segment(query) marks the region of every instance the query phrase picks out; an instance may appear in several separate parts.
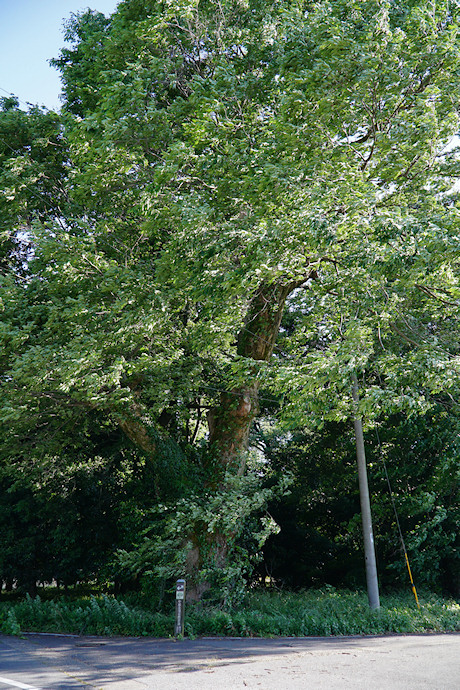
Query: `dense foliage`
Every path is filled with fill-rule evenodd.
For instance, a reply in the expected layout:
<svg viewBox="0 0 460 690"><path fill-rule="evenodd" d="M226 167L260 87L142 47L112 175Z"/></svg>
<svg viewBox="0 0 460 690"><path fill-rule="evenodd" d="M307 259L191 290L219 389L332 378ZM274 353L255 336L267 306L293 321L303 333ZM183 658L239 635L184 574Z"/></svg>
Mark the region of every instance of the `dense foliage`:
<svg viewBox="0 0 460 690"><path fill-rule="evenodd" d="M379 557L386 582L401 581L397 536L380 458L385 457L417 573L430 585L458 591L458 304L459 298L457 156L460 7L446 0L343 2L204 0L123 0L110 19L89 10L70 19L65 28L68 45L54 61L63 78L63 112L20 111L14 99L3 99L0 115L1 248L0 456L1 524L0 577L31 589L37 580L134 579L162 591L164 579L186 574L193 598L238 596L277 520L283 529L268 542L265 565L278 580L295 587L324 581L359 582L356 487L349 419L357 412L365 421L376 503ZM288 573L282 562L296 548L312 553ZM361 408L353 408L350 376L359 375ZM374 445L377 426L383 445Z"/></svg>
<svg viewBox="0 0 460 690"><path fill-rule="evenodd" d="M271 637L276 636L332 636L396 633L405 634L409 633L458 632L460 628L460 608L458 603L431 594L425 597L420 611L414 604L409 595L392 595L383 597L381 612L370 611L364 594L356 592L337 591L330 587L324 590L314 590L301 594L266 592L249 594L238 608L225 611L217 607L197 605L187 605L185 633L188 637L207 636ZM174 615L170 605L165 613L152 610L150 601L97 596L56 601L27 596L22 602L1 602L0 607L0 633L15 635L33 631L114 636L141 636L170 637L174 626Z"/></svg>
<svg viewBox="0 0 460 690"><path fill-rule="evenodd" d="M440 405L424 416L408 419L397 414L386 420L384 428L366 433L366 444L380 582L387 587L410 586L397 521L399 522L417 585L458 593L459 581L458 525L460 521L458 423L453 414L447 415ZM264 550L264 561L258 569L262 577L267 576L289 588L304 587L306 582L319 586L325 581L334 586L363 587L365 583L362 561L361 532L352 429L342 424L329 423L321 432L298 430L287 438L276 436L267 438L266 454L275 473L293 472L295 478L290 495L271 504L268 509L280 527L278 535L271 537Z"/></svg>

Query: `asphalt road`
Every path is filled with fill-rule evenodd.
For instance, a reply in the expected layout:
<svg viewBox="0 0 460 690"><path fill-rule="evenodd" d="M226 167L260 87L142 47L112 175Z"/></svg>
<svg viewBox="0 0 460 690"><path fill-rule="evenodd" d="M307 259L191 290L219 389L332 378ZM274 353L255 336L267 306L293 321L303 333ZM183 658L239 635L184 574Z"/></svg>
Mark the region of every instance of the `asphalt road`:
<svg viewBox="0 0 460 690"><path fill-rule="evenodd" d="M78 690L94 688L100 690L307 690L369 690L460 690L460 634L377 637L245 639L217 638L178 641L153 639L77 637L46 635L29 635L24 639L0 636L0 690Z"/></svg>

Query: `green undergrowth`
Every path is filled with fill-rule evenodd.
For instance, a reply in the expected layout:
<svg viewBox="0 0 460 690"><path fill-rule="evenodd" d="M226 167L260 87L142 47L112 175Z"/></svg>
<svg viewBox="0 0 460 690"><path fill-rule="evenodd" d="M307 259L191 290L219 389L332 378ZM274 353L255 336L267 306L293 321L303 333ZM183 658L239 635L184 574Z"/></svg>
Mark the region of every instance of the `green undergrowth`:
<svg viewBox="0 0 460 690"><path fill-rule="evenodd" d="M215 607L187 604L185 632L188 637L210 636L272 637L279 636L330 636L423 633L460 631L460 604L431 594L421 597L421 609L417 608L411 594L382 596L380 611L370 611L365 594L327 590L298 593L261 592L248 594L244 604L233 610L223 610ZM20 601L0 601L0 632L13 635L29 632L67 633L85 635L170 637L173 633L174 612L160 613L150 609L147 601L133 597L119 598L101 595L74 600L61 598L54 600L27 597Z"/></svg>

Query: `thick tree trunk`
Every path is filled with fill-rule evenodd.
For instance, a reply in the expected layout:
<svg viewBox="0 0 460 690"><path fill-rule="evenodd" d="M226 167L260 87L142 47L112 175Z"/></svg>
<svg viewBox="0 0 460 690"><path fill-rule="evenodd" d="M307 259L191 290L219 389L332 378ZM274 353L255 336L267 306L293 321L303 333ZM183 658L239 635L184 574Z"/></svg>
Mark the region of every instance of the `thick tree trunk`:
<svg viewBox="0 0 460 690"><path fill-rule="evenodd" d="M259 383L253 379L246 385L232 390L221 395L219 406L210 410L208 414L209 441L214 462L215 475L211 480L218 484L228 470L239 476L244 474L250 426L259 409L258 404L258 395Z"/></svg>
<svg viewBox="0 0 460 690"><path fill-rule="evenodd" d="M209 442L221 471L233 470L241 476L245 469L245 459L250 429L253 420L259 412L258 397L259 383L255 377L249 376L246 384L221 395L220 404L208 413ZM272 355L278 334L287 296L301 283L292 281L288 283L261 284L250 302L245 322L238 336L237 347L237 355L256 361L269 361Z"/></svg>
<svg viewBox="0 0 460 690"><path fill-rule="evenodd" d="M249 435L252 422L259 412L258 396L259 382L256 378L256 366L254 366L254 376L249 375L245 384L222 394L218 405L209 411L208 418L210 454L212 466L208 468L208 487L213 488L224 488L224 479L227 472L237 476L243 476L245 469ZM292 282L286 283L261 284L250 302L245 322L238 335L237 348L237 355L256 361L268 361L272 356L285 306L286 299L290 293L305 281ZM200 535L192 535L193 548L189 552L187 560L187 570L191 576L187 589L187 598L198 601L209 588L209 583L201 581L197 576L204 563L204 555L200 547ZM213 567L222 568L226 566L229 544L235 535L225 535L219 532L206 534L206 554L213 553Z"/></svg>

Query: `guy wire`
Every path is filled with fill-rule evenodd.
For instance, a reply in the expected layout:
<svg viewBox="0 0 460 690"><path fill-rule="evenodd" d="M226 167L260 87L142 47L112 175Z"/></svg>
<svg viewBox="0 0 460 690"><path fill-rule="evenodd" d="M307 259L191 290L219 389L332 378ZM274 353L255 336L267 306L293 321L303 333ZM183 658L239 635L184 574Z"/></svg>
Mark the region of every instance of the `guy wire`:
<svg viewBox="0 0 460 690"><path fill-rule="evenodd" d="M412 589L418 609L420 609L420 606L411 570L407 552L401 528L398 514L387 469L377 428L376 431L377 442L379 447L381 460L382 460L391 501L402 546L406 564L408 571Z"/></svg>

